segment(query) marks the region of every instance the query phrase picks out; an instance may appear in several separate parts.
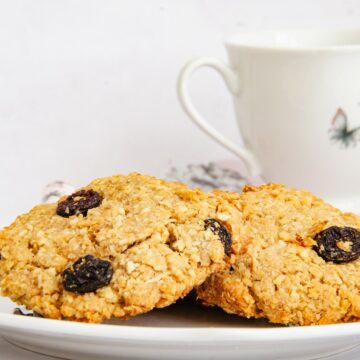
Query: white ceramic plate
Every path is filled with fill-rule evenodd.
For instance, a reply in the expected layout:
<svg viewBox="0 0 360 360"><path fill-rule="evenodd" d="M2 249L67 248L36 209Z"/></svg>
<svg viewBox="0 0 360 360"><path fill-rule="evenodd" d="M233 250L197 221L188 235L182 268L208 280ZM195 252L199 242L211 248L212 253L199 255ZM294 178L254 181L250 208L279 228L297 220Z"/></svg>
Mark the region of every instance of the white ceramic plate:
<svg viewBox="0 0 360 360"><path fill-rule="evenodd" d="M203 308L199 306L182 303L125 321L113 321L100 325L69 322L13 315L14 304L4 298L0 298L0 334L11 343L29 350L66 359L102 360L113 359L154 359L195 360L199 359L276 360L286 359L293 360L318 359L350 350L360 344L360 323L307 327L278 327L263 321L252 321L228 315L219 310Z"/></svg>

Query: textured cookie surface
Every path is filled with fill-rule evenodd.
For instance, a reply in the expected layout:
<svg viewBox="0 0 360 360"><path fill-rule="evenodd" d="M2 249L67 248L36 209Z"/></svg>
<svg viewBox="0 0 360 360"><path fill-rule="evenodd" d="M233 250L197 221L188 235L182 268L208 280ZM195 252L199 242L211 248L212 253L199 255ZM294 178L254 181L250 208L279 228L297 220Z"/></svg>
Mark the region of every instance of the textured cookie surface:
<svg viewBox="0 0 360 360"><path fill-rule="evenodd" d="M230 269L213 275L202 285L198 288L198 295L207 305L218 305L228 312L247 317L265 317L276 323L305 325L334 323L360 320L360 260L355 254L359 249L360 218L354 214L343 213L307 192L288 188L282 185L271 184L258 187L246 186L242 194L223 193L242 213L242 225L239 235L243 242L248 242L245 252L239 253Z"/></svg>
<svg viewBox="0 0 360 360"><path fill-rule="evenodd" d="M216 195L208 195L198 190L193 190L179 183L171 183L134 173L126 176L120 175L96 180L70 198L62 198L59 204L45 204L37 206L28 213L17 218L14 223L0 232L0 285L3 295L8 296L16 302L47 317L92 322L100 322L113 316L124 318L146 312L156 307L164 307L184 296L195 286L200 284L212 273L224 267L225 251L219 234L204 226L207 219L216 219L232 233L232 227L239 223L238 210Z"/></svg>

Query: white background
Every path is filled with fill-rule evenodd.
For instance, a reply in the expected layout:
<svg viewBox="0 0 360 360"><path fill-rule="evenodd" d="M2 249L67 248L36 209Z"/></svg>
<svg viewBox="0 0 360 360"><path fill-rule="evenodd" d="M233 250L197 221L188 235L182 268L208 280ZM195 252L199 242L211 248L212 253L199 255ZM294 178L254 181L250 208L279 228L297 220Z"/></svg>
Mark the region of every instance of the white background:
<svg viewBox="0 0 360 360"><path fill-rule="evenodd" d="M226 36L243 29L302 27L360 27L360 0L181 0L174 1L146 0L57 0L35 0L31 1L1 0L0 5L0 200L0 224L4 224L21 211L25 210L38 201L44 184L55 179L62 179L79 186L96 177L135 170L162 176L171 163L179 165L231 158L231 154L214 143L190 123L178 105L175 88L178 71L185 62L195 56L210 55L226 59L222 42ZM195 102L213 124L234 140L240 140L235 124L231 101L220 78L209 70L204 70L194 76L193 91ZM0 354L0 358L11 359L4 349L6 356ZM26 359L18 354L13 359Z"/></svg>
<svg viewBox="0 0 360 360"><path fill-rule="evenodd" d="M177 102L175 87L178 71L186 61L196 56L208 55L226 58L222 42L227 35L243 29L301 27L355 27L360 24L360 1L356 0L199 0L195 1L126 0L108 1L92 0L35 0L31 1L3 0L0 4L0 197L0 224L7 222L18 213L25 210L38 201L45 183L61 178L75 185L82 185L96 177L135 170L162 176L171 163L178 165L228 158L233 156L208 138L188 120ZM217 74L205 69L194 76L192 89L196 103L211 122L234 140L240 139L235 123L231 100L222 81Z"/></svg>

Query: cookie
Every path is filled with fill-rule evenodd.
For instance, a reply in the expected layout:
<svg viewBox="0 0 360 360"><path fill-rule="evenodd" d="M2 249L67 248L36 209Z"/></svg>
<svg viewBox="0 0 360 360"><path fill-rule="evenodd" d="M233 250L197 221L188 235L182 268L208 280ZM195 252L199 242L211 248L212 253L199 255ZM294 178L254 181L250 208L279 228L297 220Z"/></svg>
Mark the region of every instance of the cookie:
<svg viewBox="0 0 360 360"><path fill-rule="evenodd" d="M45 317L98 323L113 316L125 318L170 305L199 285L212 273L224 268L225 250L230 251L233 227L239 223L239 212L224 199L216 195L189 188L183 184L167 182L151 177L133 173L127 176L119 175L96 180L68 197L64 197L57 203L39 205L26 214L17 218L14 223L0 232L0 286L3 295ZM215 228L205 224L209 222L218 224Z"/></svg>
<svg viewBox="0 0 360 360"><path fill-rule="evenodd" d="M248 244L232 260L232 266L224 271L214 274L202 285L197 290L198 297L207 305L218 305L227 312L247 317L265 317L275 323L302 325L324 324L356 321L360 321L360 217L349 213L344 213L306 191L293 189L278 184L270 184L259 187L246 186L242 194L226 193L221 195L236 206L242 214L242 223L239 235L242 242Z"/></svg>

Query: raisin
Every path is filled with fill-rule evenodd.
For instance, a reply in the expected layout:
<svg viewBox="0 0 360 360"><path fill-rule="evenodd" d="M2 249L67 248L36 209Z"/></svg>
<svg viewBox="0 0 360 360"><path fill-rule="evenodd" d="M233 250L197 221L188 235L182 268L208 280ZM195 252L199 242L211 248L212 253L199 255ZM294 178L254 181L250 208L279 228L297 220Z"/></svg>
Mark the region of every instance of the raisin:
<svg viewBox="0 0 360 360"><path fill-rule="evenodd" d="M360 232L354 228L348 227L344 227L332 226L318 233L314 238L317 244L314 248L318 255L326 261L331 261L338 264L352 261L357 259L360 255Z"/></svg>
<svg viewBox="0 0 360 360"><path fill-rule="evenodd" d="M69 196L64 200L58 203L56 213L60 216L68 218L73 215L81 214L86 217L88 210L94 208L98 207L101 203L102 199L99 193L93 190L89 189L90 190L81 190L76 192Z"/></svg>
<svg viewBox="0 0 360 360"><path fill-rule="evenodd" d="M205 230L209 229L215 234L219 236L221 242L223 243L226 255L227 253L228 255L231 249L232 241L232 239L230 234L228 231L225 226L218 221L214 219L210 218L205 220Z"/></svg>
<svg viewBox="0 0 360 360"><path fill-rule="evenodd" d="M80 258L69 268L63 272L63 283L64 287L67 291L81 293L93 292L100 288L106 286L110 283L113 273L112 265L109 261L96 258L91 255L87 255Z"/></svg>

